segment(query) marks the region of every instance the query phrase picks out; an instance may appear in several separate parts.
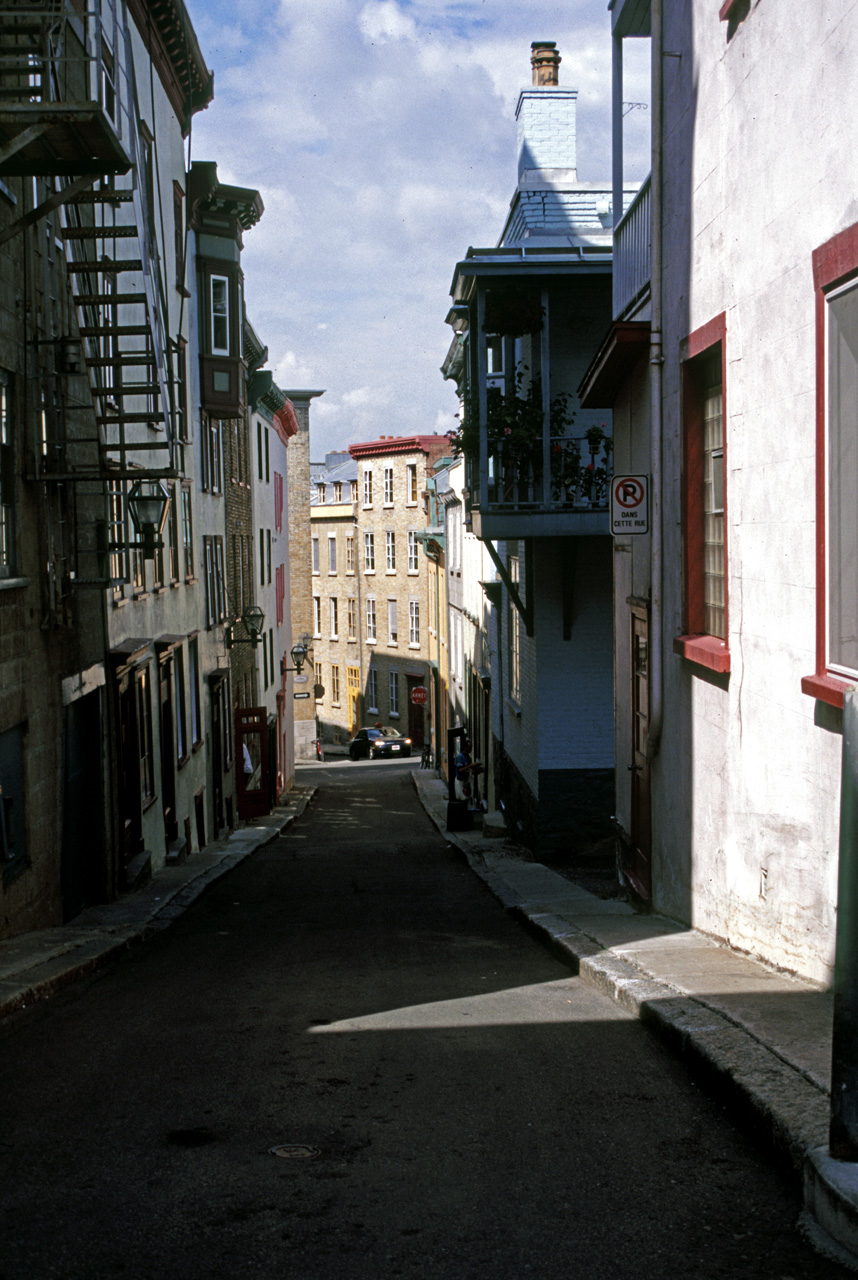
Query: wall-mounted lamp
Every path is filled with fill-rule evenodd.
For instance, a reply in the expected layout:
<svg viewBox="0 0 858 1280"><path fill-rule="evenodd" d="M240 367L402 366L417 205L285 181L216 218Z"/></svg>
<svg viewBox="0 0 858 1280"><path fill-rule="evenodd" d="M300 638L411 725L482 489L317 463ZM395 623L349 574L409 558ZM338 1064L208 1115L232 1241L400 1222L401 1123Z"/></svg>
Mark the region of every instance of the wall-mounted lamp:
<svg viewBox="0 0 858 1280"><path fill-rule="evenodd" d="M142 540L144 559L154 559L157 550L163 548L164 544L160 536L166 522L170 500L169 493L161 481L149 479L137 480L129 492L127 500L128 508L135 531Z"/></svg>
<svg viewBox="0 0 858 1280"><path fill-rule="evenodd" d="M238 644L246 644L257 645L264 639L263 632L265 617L263 610L257 605L248 605L242 614L240 619L248 636L236 638L233 633L236 622L226 624L224 631L225 648L230 649Z"/></svg>
<svg viewBox="0 0 858 1280"><path fill-rule="evenodd" d="M305 632L289 652L295 666L291 667L286 665L285 661L281 660L281 675L294 670L296 675L300 675L304 663L309 661L311 650L311 643L312 637Z"/></svg>

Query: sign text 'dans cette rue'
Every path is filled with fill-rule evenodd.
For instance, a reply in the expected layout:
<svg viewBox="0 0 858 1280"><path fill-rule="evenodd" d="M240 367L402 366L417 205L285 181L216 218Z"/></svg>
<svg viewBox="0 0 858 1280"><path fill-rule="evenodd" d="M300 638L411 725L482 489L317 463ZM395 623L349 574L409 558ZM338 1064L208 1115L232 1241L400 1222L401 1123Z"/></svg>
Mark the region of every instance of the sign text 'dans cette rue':
<svg viewBox="0 0 858 1280"><path fill-rule="evenodd" d="M644 534L648 533L648 475L620 475L613 478L611 486L611 531L613 535Z"/></svg>

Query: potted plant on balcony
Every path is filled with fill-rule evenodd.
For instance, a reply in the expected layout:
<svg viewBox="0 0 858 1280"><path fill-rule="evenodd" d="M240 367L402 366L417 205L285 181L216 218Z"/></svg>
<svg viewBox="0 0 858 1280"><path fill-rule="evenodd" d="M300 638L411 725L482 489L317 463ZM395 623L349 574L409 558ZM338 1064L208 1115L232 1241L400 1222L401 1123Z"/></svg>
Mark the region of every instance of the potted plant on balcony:
<svg viewBox="0 0 858 1280"><path fill-rule="evenodd" d="M486 400L486 457L495 463L495 475L506 501L513 500L517 484L542 484L542 445L544 426L542 387L540 379L526 381L527 367L520 364L513 376L511 388L505 392L498 388L489 388ZM477 397L469 390L463 397L459 429L449 436L454 453L465 457L471 469L479 465L480 431ZM552 438L563 436L574 421L575 413L569 409L569 394L560 393L551 399L549 410L549 433Z"/></svg>

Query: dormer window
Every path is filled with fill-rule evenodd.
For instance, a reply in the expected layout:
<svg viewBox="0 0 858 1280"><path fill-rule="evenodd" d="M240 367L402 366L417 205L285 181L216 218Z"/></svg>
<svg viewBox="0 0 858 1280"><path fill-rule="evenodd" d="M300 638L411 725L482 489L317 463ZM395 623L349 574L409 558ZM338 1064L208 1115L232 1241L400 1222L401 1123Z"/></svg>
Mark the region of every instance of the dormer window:
<svg viewBox="0 0 858 1280"><path fill-rule="evenodd" d="M229 335L230 331L229 316L229 279L224 276L213 275L210 277L211 301L212 355L230 355Z"/></svg>

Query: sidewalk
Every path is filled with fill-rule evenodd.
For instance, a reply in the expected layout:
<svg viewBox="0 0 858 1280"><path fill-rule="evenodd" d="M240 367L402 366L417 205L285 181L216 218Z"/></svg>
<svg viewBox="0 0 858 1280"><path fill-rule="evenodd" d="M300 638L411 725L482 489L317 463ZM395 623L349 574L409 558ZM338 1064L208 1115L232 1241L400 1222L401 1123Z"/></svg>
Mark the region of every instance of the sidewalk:
<svg viewBox="0 0 858 1280"><path fill-rule="evenodd" d="M286 804L238 829L222 840L214 841L182 863L158 870L146 886L113 902L87 909L67 925L25 934L0 943L0 1018L48 997L62 987L91 972L139 942L170 926L212 883L288 828L303 812L316 792L314 787L296 787L289 793Z"/></svg>
<svg viewBox="0 0 858 1280"><path fill-rule="evenodd" d="M419 798L430 818L499 900L567 965L654 1028L712 1089L717 1089L741 1120L769 1142L803 1180L805 1209L801 1225L814 1245L840 1263L858 1271L858 1165L832 1161L827 1153L833 1000L830 992L771 968L657 914L639 914L628 902L600 899L536 861L521 846L505 838L487 838L482 831L448 833L446 829L447 789L433 771L414 771L413 778Z"/></svg>

